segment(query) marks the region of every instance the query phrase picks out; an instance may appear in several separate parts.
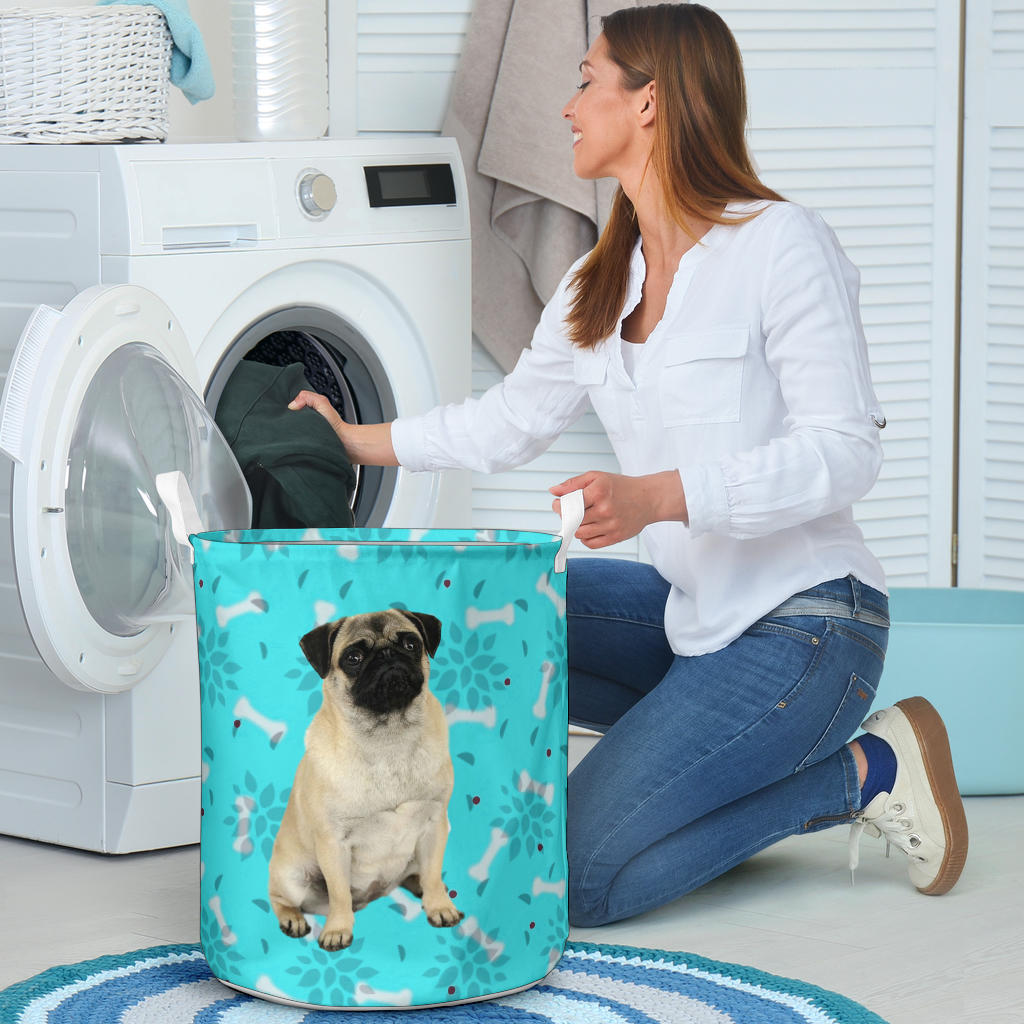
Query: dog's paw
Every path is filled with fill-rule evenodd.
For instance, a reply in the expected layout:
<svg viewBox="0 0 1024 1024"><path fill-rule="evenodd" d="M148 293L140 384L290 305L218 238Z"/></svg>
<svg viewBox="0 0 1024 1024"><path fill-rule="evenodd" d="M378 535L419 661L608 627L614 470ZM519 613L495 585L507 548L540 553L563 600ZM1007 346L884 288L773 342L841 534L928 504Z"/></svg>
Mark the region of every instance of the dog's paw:
<svg viewBox="0 0 1024 1024"><path fill-rule="evenodd" d="M458 910L450 900L446 903L435 907L424 907L429 923L433 926L439 928L453 927L461 922L465 915Z"/></svg>
<svg viewBox="0 0 1024 1024"><path fill-rule="evenodd" d="M298 910L290 912L285 912L279 915L278 920L282 932L289 937L300 938L308 934L310 930L310 925L302 914Z"/></svg>
<svg viewBox="0 0 1024 1024"><path fill-rule="evenodd" d="M327 952L335 952L349 947L353 940L353 933L350 927L332 928L325 927L318 939L318 945Z"/></svg>

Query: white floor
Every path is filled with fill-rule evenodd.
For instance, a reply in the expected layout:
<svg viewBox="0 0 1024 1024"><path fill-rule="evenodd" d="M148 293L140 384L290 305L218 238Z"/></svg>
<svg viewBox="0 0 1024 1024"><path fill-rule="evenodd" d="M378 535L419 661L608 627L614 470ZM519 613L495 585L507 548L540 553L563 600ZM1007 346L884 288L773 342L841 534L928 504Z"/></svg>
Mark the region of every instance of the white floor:
<svg viewBox="0 0 1024 1024"><path fill-rule="evenodd" d="M901 854L885 860L883 843L864 837L856 887L851 887L846 866L846 828L789 839L677 903L632 921L595 930L573 930L572 939L688 951L705 957L736 962L824 986L865 1004L892 1024L1018 1024L1024 1020L1024 796L968 799L971 851L962 881L948 896L922 897L910 886ZM167 943L198 940L198 847L112 858L0 836L0 989L55 965Z"/></svg>

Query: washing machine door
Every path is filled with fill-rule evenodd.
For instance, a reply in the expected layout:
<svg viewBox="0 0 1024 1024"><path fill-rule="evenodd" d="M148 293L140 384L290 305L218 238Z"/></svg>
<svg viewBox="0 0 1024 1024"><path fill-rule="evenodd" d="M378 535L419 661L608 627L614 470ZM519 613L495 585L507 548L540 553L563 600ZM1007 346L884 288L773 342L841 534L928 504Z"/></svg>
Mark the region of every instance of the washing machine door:
<svg viewBox="0 0 1024 1024"><path fill-rule="evenodd" d="M51 671L70 686L100 693L118 693L141 682L165 653L177 628L190 628L194 605L189 554L174 537L170 516L157 494L156 476L177 470L184 474L197 501L204 529L245 528L251 520L251 499L239 466L199 396L199 381L191 349L173 314L158 296L134 285L86 289L60 311L41 305L32 316L14 355L0 408L0 448L13 459L12 528L19 595L35 645Z"/></svg>

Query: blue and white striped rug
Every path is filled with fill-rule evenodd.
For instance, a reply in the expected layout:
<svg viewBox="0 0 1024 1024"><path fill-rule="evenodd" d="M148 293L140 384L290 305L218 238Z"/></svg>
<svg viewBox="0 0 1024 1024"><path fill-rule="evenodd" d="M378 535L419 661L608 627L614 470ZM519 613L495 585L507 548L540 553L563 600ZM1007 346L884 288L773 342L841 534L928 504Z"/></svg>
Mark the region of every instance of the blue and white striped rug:
<svg viewBox="0 0 1024 1024"><path fill-rule="evenodd" d="M415 1011L358 1011L357 1024L511 1024L855 1024L885 1024L882 1018L847 998L806 983L774 976L748 967L704 959L690 954L589 943L569 943L560 962L542 983L525 992L489 1002ZM215 981L197 945L169 945L55 968L0 992L0 1021L4 1024L311 1024L338 1023L337 1012L299 1010L237 993Z"/></svg>

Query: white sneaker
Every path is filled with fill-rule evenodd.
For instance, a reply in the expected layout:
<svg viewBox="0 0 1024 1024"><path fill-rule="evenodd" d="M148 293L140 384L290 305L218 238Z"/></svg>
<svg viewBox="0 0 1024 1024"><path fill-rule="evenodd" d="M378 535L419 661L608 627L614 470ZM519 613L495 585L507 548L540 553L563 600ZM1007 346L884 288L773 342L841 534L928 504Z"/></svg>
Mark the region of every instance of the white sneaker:
<svg viewBox="0 0 1024 1024"><path fill-rule="evenodd" d="M853 872L858 864L860 835L865 829L908 854L910 880L921 893L938 896L951 890L963 870L968 850L968 830L963 805L956 782L946 729L935 708L923 697L912 697L870 715L861 728L887 742L896 754L897 770L891 793L881 792L856 814L850 837L850 867Z"/></svg>

